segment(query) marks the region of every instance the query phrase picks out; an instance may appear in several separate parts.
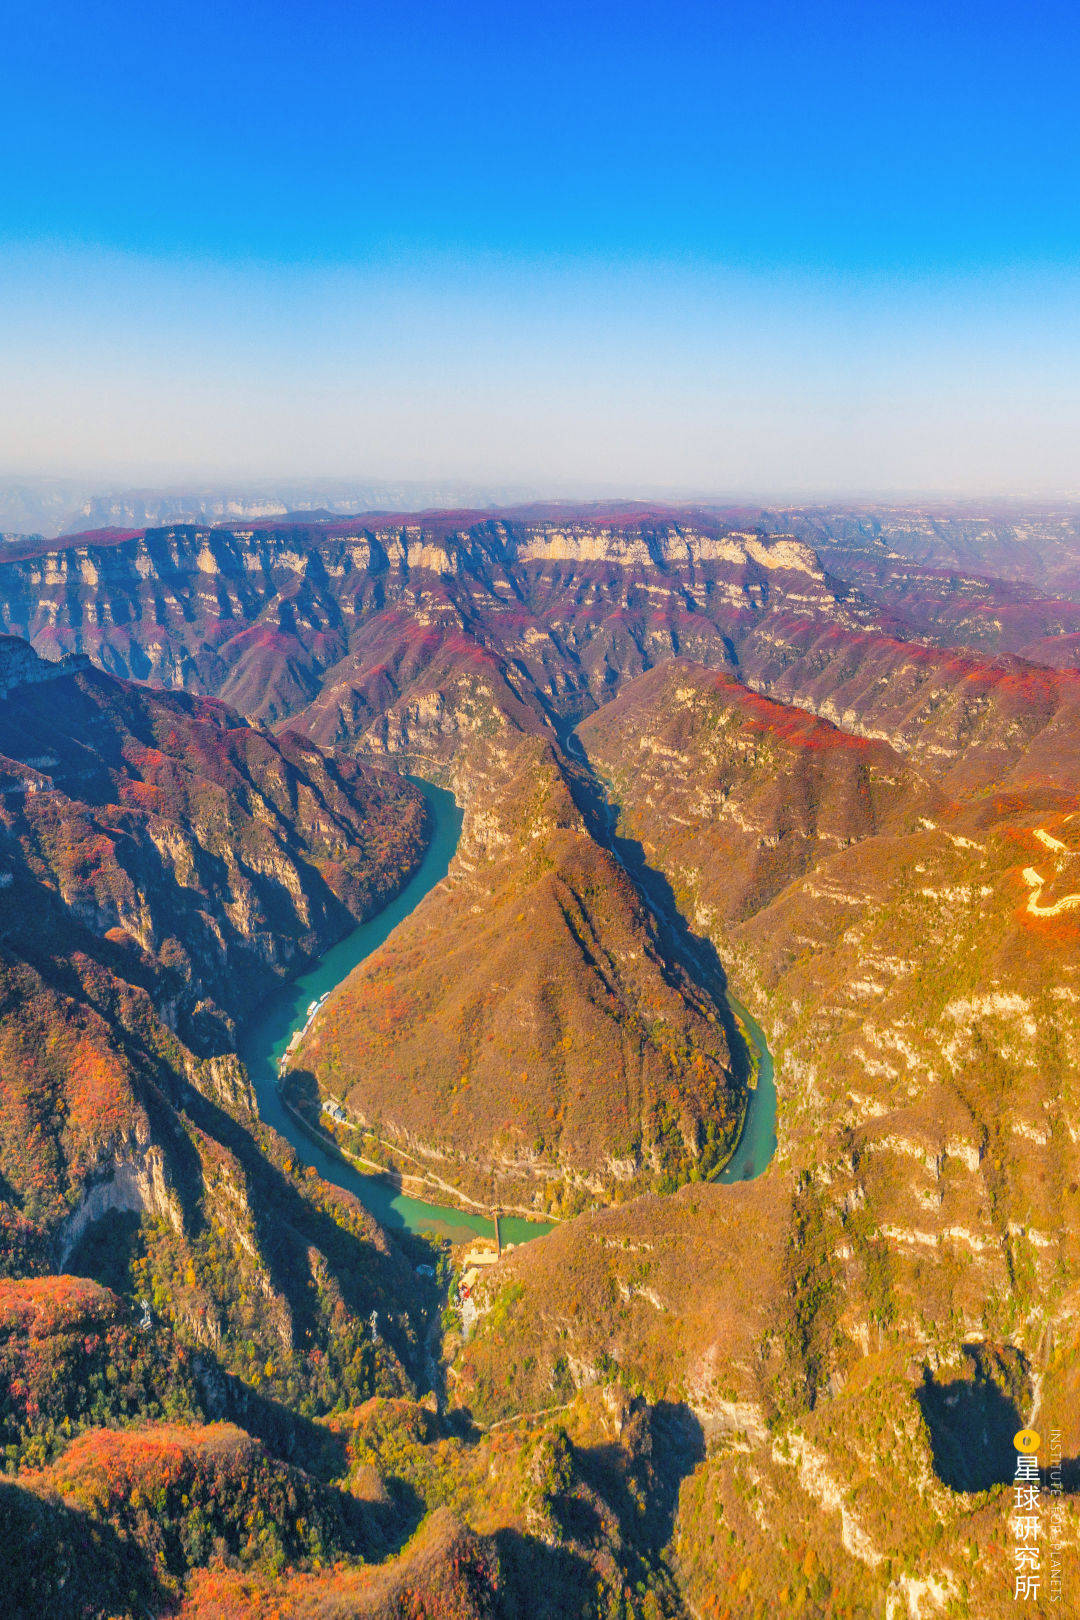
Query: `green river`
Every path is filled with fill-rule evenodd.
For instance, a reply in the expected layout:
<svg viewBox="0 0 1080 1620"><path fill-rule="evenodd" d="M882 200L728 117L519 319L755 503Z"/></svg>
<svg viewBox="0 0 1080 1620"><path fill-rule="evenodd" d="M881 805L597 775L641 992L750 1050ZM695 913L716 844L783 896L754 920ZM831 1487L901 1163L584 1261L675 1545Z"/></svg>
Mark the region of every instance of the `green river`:
<svg viewBox="0 0 1080 1620"><path fill-rule="evenodd" d="M749 1092L746 1114L735 1150L727 1164L715 1179L722 1184L754 1179L763 1172L771 1160L777 1145L776 1129L777 1103L773 1059L763 1030L747 1009L728 992L727 1000L756 1054L757 1086Z"/></svg>
<svg viewBox="0 0 1080 1620"><path fill-rule="evenodd" d="M447 873L461 831L462 815L451 793L414 779L427 798L432 815L433 835L417 871L394 901L325 953L309 971L273 992L244 1030L240 1048L255 1090L261 1117L291 1143L302 1163L314 1166L326 1180L354 1193L386 1228L424 1232L462 1243L477 1235L494 1237L494 1222L483 1215L411 1198L377 1175L365 1175L323 1147L285 1110L277 1086L278 1065L293 1032L305 1023L309 1005L340 984L355 967L382 945L391 932ZM551 1224L500 1215L500 1232L503 1243L518 1243L549 1231Z"/></svg>
<svg viewBox="0 0 1080 1620"><path fill-rule="evenodd" d="M494 1237L494 1221L482 1215L409 1197L381 1177L364 1174L325 1148L284 1108L277 1086L278 1065L293 1032L304 1025L309 1005L333 989L386 940L391 932L447 873L461 831L462 814L451 794L414 778L428 800L434 832L419 868L395 900L331 949L307 972L273 992L242 1032L241 1051L253 1085L261 1117L291 1143L302 1163L313 1166L327 1181L353 1192L386 1228L422 1232L461 1242L478 1235ZM731 1004L757 1051L758 1085L749 1095L749 1104L736 1152L717 1180L728 1182L751 1178L763 1172L775 1147L776 1098L772 1060L763 1031L747 1011L732 999ZM551 1230L550 1224L512 1216L499 1216L502 1242L516 1244Z"/></svg>

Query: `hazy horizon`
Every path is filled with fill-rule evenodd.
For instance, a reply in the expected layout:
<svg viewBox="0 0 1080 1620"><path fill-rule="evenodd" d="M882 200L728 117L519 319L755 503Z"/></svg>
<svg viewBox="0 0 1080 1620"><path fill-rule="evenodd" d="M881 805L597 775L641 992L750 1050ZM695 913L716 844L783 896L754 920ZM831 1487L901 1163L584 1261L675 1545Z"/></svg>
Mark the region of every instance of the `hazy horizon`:
<svg viewBox="0 0 1080 1620"><path fill-rule="evenodd" d="M65 0L44 18L27 8L12 19L0 137L8 182L0 209L0 460L12 477L81 468L99 482L143 483L327 478L507 485L551 492L662 490L744 498L1057 496L1078 486L1080 294L1074 209L1080 161L1069 112L1078 41L1066 10L913 6L879 14L841 0L806 11L785 1L741 11L689 4L665 19L648 6L425 7L417 18L325 3L270 8L256 23L244 8L196 5L171 18L106 0L91 13Z"/></svg>
<svg viewBox="0 0 1080 1620"><path fill-rule="evenodd" d="M678 509L758 508L799 511L888 508L946 514L1016 515L1045 508L1080 509L1080 490L954 492L928 489L702 489L622 484L519 486L492 481L389 479L362 477L217 476L212 470L180 476L161 468L161 476L97 477L85 472L6 473L0 468L0 532L60 536L99 526L93 507L146 503L146 511L103 514L100 526L154 527L185 520L226 524L232 518L326 511L342 518L380 512L407 513L477 510L511 514L547 505L581 509L620 505ZM89 508L86 524L78 521L80 511Z"/></svg>

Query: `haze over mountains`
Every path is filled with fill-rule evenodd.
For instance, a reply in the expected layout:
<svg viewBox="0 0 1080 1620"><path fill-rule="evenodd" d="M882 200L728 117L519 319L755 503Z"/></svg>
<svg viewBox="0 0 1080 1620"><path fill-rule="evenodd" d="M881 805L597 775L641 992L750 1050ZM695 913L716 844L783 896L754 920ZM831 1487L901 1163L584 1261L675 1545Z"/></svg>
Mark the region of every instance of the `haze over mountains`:
<svg viewBox="0 0 1080 1620"><path fill-rule="evenodd" d="M11 542L26 536L54 537L99 529L135 528L173 523L220 524L238 520L328 515L538 507L557 498L539 487L463 480L275 479L217 482L193 479L182 483L102 486L99 480L29 476L0 478L0 532ZM967 570L1005 580L1051 586L1059 575L1066 591L1080 582L1080 505L1070 497L1034 501L962 499L888 502L867 497L855 505L821 502L800 506L785 502L762 503L747 495L740 501L702 495L693 499L694 509L715 514L737 507L767 529L787 528L819 544L826 555L836 548L851 558L863 553L863 565L899 557L930 567ZM689 504L684 493L638 497L644 510L652 503ZM583 497L563 495L562 500L577 499L577 510L584 512Z"/></svg>
<svg viewBox="0 0 1080 1620"><path fill-rule="evenodd" d="M597 506L102 526L105 531L11 545L0 555L3 1025L6 1398L9 1521L69 1536L65 1514L89 1514L106 1539L67 1565L87 1614L183 1603L183 1613L394 1614L998 1616L1013 1612L1007 1529L1011 1433L1027 1421L1057 1436L1071 1492L1080 1456L1080 1091L1080 520L1071 509L812 508L726 512ZM292 1149L257 1120L235 1033L259 994L402 886L426 837L423 801L398 770L453 789L465 821L450 872L315 1015L287 1058L284 1093L307 1128L457 1200L561 1219L473 1279L468 1320L445 1317L434 1257L391 1238L354 1199L299 1171ZM756 1079L729 987L764 1026L777 1068L778 1150L757 1180L719 1184ZM111 1470L161 1481L170 1541L97 1481ZM149 1290L165 1348L140 1341L130 1312ZM122 1392L94 1381L107 1354L123 1363ZM256 1479L254 1526L243 1518L236 1478ZM76 1373L78 1341L93 1342L88 1397ZM295 1538L273 1540L286 1498ZM1076 1497L1061 1507L1075 1542Z"/></svg>
<svg viewBox="0 0 1080 1620"><path fill-rule="evenodd" d="M133 527L170 522L203 522L284 516L291 512L351 512L448 506L491 507L534 497L533 490L503 485L488 488L462 480L391 482L365 479L279 480L208 486L199 481L165 487L102 487L100 482L68 478L29 477L0 479L0 532L10 539L29 534L49 537L99 528Z"/></svg>

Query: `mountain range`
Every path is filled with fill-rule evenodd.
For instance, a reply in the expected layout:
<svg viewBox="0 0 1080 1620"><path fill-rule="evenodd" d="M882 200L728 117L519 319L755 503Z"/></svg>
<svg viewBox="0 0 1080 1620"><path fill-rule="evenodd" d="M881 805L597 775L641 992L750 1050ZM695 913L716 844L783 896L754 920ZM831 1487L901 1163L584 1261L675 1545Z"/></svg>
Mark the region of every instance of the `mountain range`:
<svg viewBox="0 0 1080 1620"><path fill-rule="evenodd" d="M8 1532L63 1549L54 1573L14 1573L24 1612L345 1615L997 1616L1011 1613L1011 1436L1030 1423L1058 1448L1062 1537L1075 1547L1080 1476L1080 1090L1080 532L1072 509L662 508L612 505L140 523L8 544L0 554L0 1216L4 1224L0 1373ZM457 1204L542 1218L554 1227L485 1264L384 1226L260 1118L238 1036L264 997L403 889L432 831L424 797L401 772L452 790L464 821L449 872L313 1014L285 1059L282 1091L300 1131ZM763 1082L741 1006L765 1029L777 1083L776 1153L753 1179L720 1179Z"/></svg>
<svg viewBox="0 0 1080 1620"><path fill-rule="evenodd" d="M365 479L265 480L221 485L196 482L178 486L102 486L98 482L75 478L26 477L0 479L0 531L10 543L28 535L53 537L90 529L176 522L204 522L285 517L288 513L330 513L455 506L493 507L531 497L531 490L506 486L487 487L461 480L391 482Z"/></svg>

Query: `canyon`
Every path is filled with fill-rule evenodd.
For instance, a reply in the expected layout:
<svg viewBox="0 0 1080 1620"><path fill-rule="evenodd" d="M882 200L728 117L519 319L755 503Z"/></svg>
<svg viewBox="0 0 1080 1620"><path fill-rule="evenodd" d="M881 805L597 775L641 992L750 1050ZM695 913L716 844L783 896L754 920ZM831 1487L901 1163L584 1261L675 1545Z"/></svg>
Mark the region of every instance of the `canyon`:
<svg viewBox="0 0 1080 1620"><path fill-rule="evenodd" d="M1080 918L1071 903L1080 801L1080 705L1072 516L831 510L727 514L622 506L120 529L6 546L0 557L1 1210L10 1294L7 1390L32 1388L31 1308L127 1344L126 1300L147 1297L187 1370L169 1399L23 1412L13 1434L12 1520L91 1500L129 1551L93 1576L102 1591L149 1534L92 1484L105 1435L170 1422L125 1468L163 1467L177 1496L248 1470L269 1507L293 1491L318 1534L280 1554L298 1573L275 1585L222 1521L227 1565L204 1574L195 1542L168 1551L168 1589L190 1612L403 1613L410 1579L454 1613L928 1615L1009 1613L1007 1427L1034 1422L1077 1459ZM507 1251L471 1284L469 1331L446 1297L447 1256L387 1234L354 1198L323 1183L256 1114L236 1035L263 996L400 890L428 836L423 801L400 771L452 790L464 820L449 872L319 1009L287 1065L284 1092L309 1127L394 1171L419 1163L464 1200L558 1218L554 1231ZM776 1064L777 1153L756 1180L721 1184L755 1074L728 988L763 1025ZM132 1340L124 1353L151 1384L160 1377Z"/></svg>

